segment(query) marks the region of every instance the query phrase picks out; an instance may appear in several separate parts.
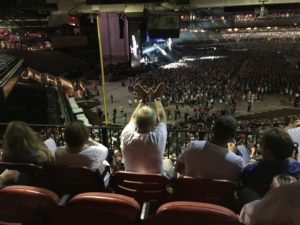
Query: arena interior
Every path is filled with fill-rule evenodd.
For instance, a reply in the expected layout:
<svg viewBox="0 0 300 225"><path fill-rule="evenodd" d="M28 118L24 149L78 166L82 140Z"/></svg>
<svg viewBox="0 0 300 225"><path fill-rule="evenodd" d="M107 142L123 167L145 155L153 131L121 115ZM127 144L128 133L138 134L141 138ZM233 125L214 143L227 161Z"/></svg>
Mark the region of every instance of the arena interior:
<svg viewBox="0 0 300 225"><path fill-rule="evenodd" d="M168 225L300 225L300 205L296 197L300 194L299 178L300 174L300 104L300 0L294 0L48 0L11 0L0 2L0 147L1 153L0 170L0 224L59 225L97 225L103 223L115 225L159 224Z"/></svg>

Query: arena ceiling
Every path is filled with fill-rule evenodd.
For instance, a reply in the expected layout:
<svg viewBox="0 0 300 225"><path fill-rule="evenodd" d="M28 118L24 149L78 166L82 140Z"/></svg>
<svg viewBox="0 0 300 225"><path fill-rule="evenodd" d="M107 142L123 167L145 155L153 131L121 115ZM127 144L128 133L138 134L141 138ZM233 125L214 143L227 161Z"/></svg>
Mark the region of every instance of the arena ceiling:
<svg viewBox="0 0 300 225"><path fill-rule="evenodd" d="M283 4L292 4L296 3L300 4L300 0L165 0L167 1L159 0L153 0L146 3L132 3L135 2L143 2L143 0L118 0L115 2L121 2L124 4L108 4L112 0L102 0L97 2L105 2L106 4L101 5L86 5L87 0L46 0L47 3L52 4L57 4L58 11L75 11L81 13L106 12L124 12L128 13L139 12L143 11L146 4L150 9L159 10L179 10L183 8L195 9L200 8L228 7L235 6L244 6L259 5L266 4L264 5Z"/></svg>

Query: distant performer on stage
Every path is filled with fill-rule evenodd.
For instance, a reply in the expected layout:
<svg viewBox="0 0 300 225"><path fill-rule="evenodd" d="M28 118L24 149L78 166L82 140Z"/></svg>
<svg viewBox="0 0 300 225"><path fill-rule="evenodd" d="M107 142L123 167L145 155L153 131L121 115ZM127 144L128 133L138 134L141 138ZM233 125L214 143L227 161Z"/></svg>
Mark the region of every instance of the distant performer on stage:
<svg viewBox="0 0 300 225"><path fill-rule="evenodd" d="M139 45L138 47L136 40L135 35L132 35L132 40L131 53L135 56L133 57L138 58L138 49Z"/></svg>
<svg viewBox="0 0 300 225"><path fill-rule="evenodd" d="M172 39L170 38L168 38L167 43L168 50L171 51L172 49Z"/></svg>

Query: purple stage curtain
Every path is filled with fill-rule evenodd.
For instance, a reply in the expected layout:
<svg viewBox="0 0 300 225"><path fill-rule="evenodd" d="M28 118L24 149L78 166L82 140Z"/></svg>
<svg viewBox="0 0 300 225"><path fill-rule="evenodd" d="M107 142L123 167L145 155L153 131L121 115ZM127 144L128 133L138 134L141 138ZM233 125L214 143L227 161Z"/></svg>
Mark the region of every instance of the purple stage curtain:
<svg viewBox="0 0 300 225"><path fill-rule="evenodd" d="M121 62L125 62L129 60L129 52L128 29L128 22L124 15L123 17L124 19L123 34L123 39L120 38L120 30L122 27L119 23L119 13L100 13L100 21L101 29L102 43L104 62L106 64L115 64Z"/></svg>

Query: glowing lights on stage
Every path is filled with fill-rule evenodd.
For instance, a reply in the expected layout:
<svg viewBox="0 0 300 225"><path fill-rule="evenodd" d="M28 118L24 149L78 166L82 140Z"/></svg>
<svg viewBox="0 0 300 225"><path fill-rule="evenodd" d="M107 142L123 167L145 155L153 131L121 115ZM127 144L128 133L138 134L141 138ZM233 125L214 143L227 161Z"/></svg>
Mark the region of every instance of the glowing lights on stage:
<svg viewBox="0 0 300 225"><path fill-rule="evenodd" d="M189 62L192 62L198 60L213 60L222 58L226 58L228 56L209 56L199 57L189 56L185 56L177 62L174 62L163 66L160 68L169 69L170 69L182 67L189 67Z"/></svg>
<svg viewBox="0 0 300 225"><path fill-rule="evenodd" d="M179 31L183 32L198 33L206 33L207 31L203 29L188 29L184 28L186 29L182 29Z"/></svg>
<svg viewBox="0 0 300 225"><path fill-rule="evenodd" d="M168 56L167 55L166 51L159 46L155 44L154 46L158 49L159 49L159 50L164 56Z"/></svg>
<svg viewBox="0 0 300 225"><path fill-rule="evenodd" d="M172 39L170 38L168 38L167 42L167 46L170 51L172 50Z"/></svg>
<svg viewBox="0 0 300 225"><path fill-rule="evenodd" d="M223 58L226 58L226 56L204 56L206 57L201 57L198 59L203 60L211 60Z"/></svg>
<svg viewBox="0 0 300 225"><path fill-rule="evenodd" d="M166 69L170 69L182 67L187 67L187 64L182 62L174 62L176 63L172 63L162 66L162 68Z"/></svg>
<svg viewBox="0 0 300 225"><path fill-rule="evenodd" d="M140 63L147 64L145 65L155 63L159 64L164 60L170 61L170 58L172 58L172 54L173 40L170 38L166 39L157 38L159 39L150 39L148 40L146 45L142 50L142 58L140 59Z"/></svg>
<svg viewBox="0 0 300 225"><path fill-rule="evenodd" d="M131 53L132 53L134 57L138 58L138 49L139 47L136 41L136 39L135 35L132 35L132 39L131 37L132 41L132 44L130 48L131 48Z"/></svg>

